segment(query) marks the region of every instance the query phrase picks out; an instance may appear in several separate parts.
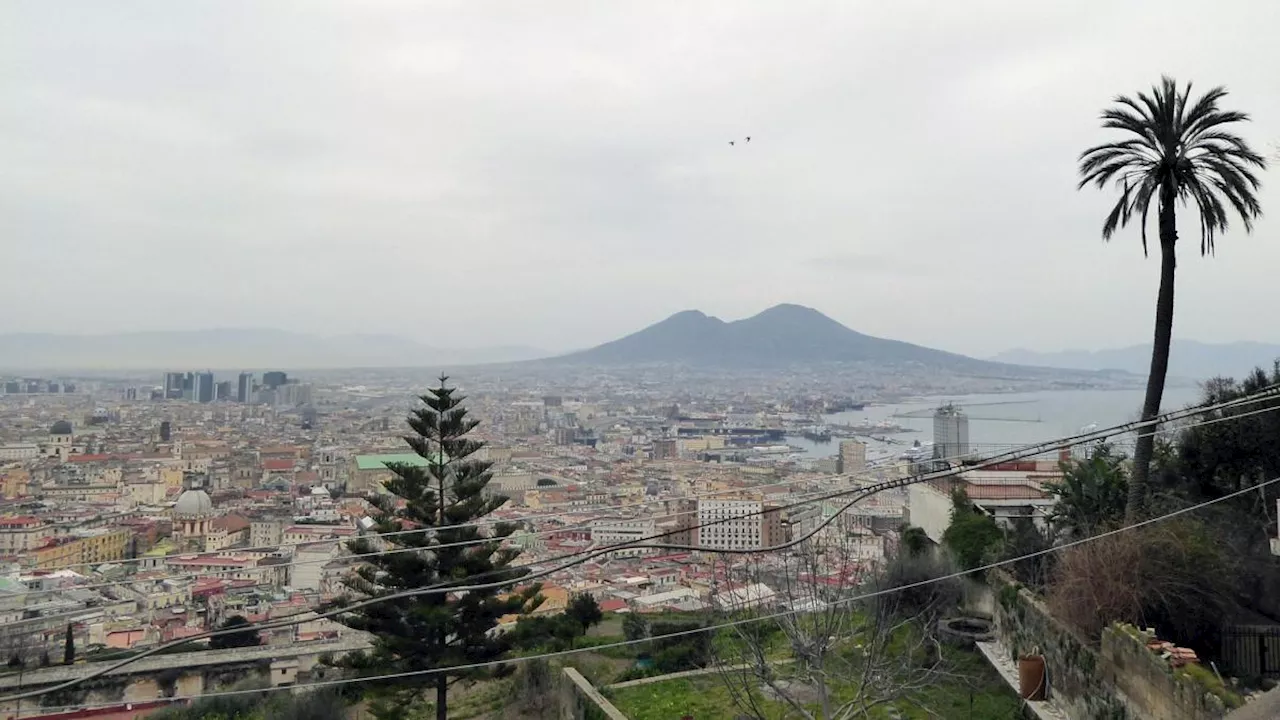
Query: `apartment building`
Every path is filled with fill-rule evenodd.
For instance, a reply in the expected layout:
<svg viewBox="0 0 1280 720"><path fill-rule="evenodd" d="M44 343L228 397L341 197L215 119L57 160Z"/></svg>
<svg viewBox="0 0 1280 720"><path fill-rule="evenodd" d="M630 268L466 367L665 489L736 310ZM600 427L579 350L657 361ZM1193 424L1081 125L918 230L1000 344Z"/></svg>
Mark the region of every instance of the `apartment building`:
<svg viewBox="0 0 1280 720"><path fill-rule="evenodd" d="M759 499L716 499L698 500L698 537L700 546L710 549L756 549L775 546L784 542L785 537L781 511Z"/></svg>
<svg viewBox="0 0 1280 720"><path fill-rule="evenodd" d="M593 522L591 528L591 542L597 546L608 545L638 541L656 534L656 524L654 518L640 518L638 519L607 519ZM637 557L656 552L651 548L626 548L609 554L615 557Z"/></svg>
<svg viewBox="0 0 1280 720"><path fill-rule="evenodd" d="M9 516L0 518L0 555L14 555L27 552L43 544L53 534L52 527L40 519L33 516Z"/></svg>
<svg viewBox="0 0 1280 720"><path fill-rule="evenodd" d="M105 563L124 559L128 550L131 533L130 529L91 528L74 530L72 535L47 539L44 545L36 548L24 560L38 569L51 570L87 564Z"/></svg>

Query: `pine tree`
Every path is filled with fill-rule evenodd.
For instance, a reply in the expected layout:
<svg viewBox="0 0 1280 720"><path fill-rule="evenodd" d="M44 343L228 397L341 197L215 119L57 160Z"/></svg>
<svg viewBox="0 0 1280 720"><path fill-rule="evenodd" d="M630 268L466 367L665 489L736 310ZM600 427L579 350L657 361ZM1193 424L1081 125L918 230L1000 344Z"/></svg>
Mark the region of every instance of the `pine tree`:
<svg viewBox="0 0 1280 720"><path fill-rule="evenodd" d="M424 405L411 413L407 421L414 433L404 438L420 462L387 464L394 477L385 482L386 494L371 498L379 510L374 535L350 543L353 553L414 548L422 551L371 556L346 583L358 595L375 598L447 582L454 585L517 580L528 572L510 565L520 552L501 544L517 527L509 522L479 528L472 523L500 508L508 498L487 493L491 463L473 458L485 443L467 437L480 422L468 418L462 400L441 376L438 386L419 398ZM511 651L511 641L501 634L489 635L502 616L532 611L541 600L537 585L521 589L472 591L461 594L438 593L373 603L339 619L344 625L375 635L372 650L346 657L341 664L368 674L414 672L498 660ZM436 689L436 718L447 719L448 687L456 682L508 674L511 668L499 666L425 674L400 679L383 688L394 700L381 705L380 718L401 717L426 686ZM384 537L379 535L419 529L423 531ZM490 541L460 546L454 544L486 539Z"/></svg>

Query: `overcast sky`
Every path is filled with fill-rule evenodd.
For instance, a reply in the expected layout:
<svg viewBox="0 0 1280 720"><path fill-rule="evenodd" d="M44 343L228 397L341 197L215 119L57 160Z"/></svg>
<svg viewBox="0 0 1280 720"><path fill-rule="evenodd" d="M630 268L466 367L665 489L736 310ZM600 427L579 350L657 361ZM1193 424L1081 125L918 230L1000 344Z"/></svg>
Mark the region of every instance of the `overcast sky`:
<svg viewBox="0 0 1280 720"><path fill-rule="evenodd" d="M557 350L593 345L691 307L732 320L784 301L809 305L860 331L980 356L1008 348L1106 347L1148 341L1159 261L1143 259L1136 229L1104 245L1098 231L1113 194L1074 189L1078 151L1108 138L1096 115L1116 93L1145 89L1163 73L1232 91L1225 103L1255 116L1242 133L1271 155L1280 136L1280 3L1255 1L1047 2L729 2L236 1L83 2L13 0L0 9L0 331L94 332L255 326L323 333L390 332L448 347L525 344ZM1270 213L1249 236L1237 227L1220 239L1217 259L1200 260L1193 242L1181 249L1175 336L1211 341L1280 341L1280 326L1269 321L1280 295L1280 180L1271 170L1261 200Z"/></svg>

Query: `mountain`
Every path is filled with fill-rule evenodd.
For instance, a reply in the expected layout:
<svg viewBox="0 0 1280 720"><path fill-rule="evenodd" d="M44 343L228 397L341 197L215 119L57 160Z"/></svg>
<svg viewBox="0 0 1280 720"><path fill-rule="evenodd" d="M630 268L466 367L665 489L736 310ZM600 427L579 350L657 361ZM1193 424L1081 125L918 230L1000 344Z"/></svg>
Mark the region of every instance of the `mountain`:
<svg viewBox="0 0 1280 720"><path fill-rule="evenodd" d="M600 365L671 363L720 367L767 367L834 362L870 362L888 366L897 364L912 363L958 371L999 373L1008 372L1012 367L898 341L879 338L856 332L813 309L784 303L742 320L727 322L695 310L684 311L632 334L590 349L551 359L555 362Z"/></svg>
<svg viewBox="0 0 1280 720"><path fill-rule="evenodd" d="M86 370L171 368L180 369L223 369L276 367L290 369L365 367L418 367L443 364L471 364L520 361L546 356L546 351L516 346L504 346L466 350L435 348L393 335L353 334L326 337L271 329L215 329L192 331L166 331L92 335L66 335L26 333L0 335L0 368L14 370L78 369Z"/></svg>
<svg viewBox="0 0 1280 720"><path fill-rule="evenodd" d="M1269 369L1274 361L1280 358L1280 345L1251 342L1237 342L1221 344L1204 343L1190 340L1176 340L1171 344L1169 373L1171 377L1199 380L1220 376L1240 378L1258 365ZM1039 352L1022 349L1008 350L997 355L990 360L1006 363L1085 370L1115 369L1145 376L1149 369L1151 348L1149 344L1094 351L1082 350L1068 350L1057 352Z"/></svg>

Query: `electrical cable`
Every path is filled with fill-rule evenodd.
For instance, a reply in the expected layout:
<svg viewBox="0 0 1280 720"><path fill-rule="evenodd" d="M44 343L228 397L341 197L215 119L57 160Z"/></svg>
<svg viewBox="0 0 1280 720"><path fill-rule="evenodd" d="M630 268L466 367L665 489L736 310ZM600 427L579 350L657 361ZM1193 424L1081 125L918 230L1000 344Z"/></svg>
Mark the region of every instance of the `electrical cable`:
<svg viewBox="0 0 1280 720"><path fill-rule="evenodd" d="M686 532L688 527L644 539L613 544L599 549L573 553L546 562L577 558L552 569L523 574L511 579L471 585L459 585L460 580L369 598L344 607L311 614L303 618L252 624L244 627L200 633L145 650L82 678L75 679L49 689L0 699L1 701L21 699L68 688L111 672L153 654L197 640L249 630L269 630L342 615L373 604L433 594L480 591L517 585L554 574L597 557L622 549L639 547L723 554L753 554L776 551L794 546L815 535L863 498L881 491L956 475L959 470L947 469L828 494L823 500L858 493L856 497L804 535L780 546L749 549L726 549L647 542L651 540ZM1280 383L1235 400L1170 412L1146 421L1136 421L1061 439L1025 446L1022 450L1005 453L967 466L960 470L974 470L1087 442L1095 442L1113 436L1209 412L1237 407L1276 397ZM731 516L705 525L712 525L776 511L787 506ZM525 568L503 568L462 579L468 580L495 574L507 575Z"/></svg>
<svg viewBox="0 0 1280 720"><path fill-rule="evenodd" d="M374 676L357 677L315 682L304 685L214 692L206 694L136 702L173 702L305 688L310 689L349 684L389 680L505 665L641 644L658 640L697 634L771 620L812 611L792 609L649 637L524 656L515 656L504 659ZM884 588L851 596L830 602L827 607L867 600L958 578L1058 552L1157 523L1250 493L1280 481L1280 477L1275 477L1252 486L1212 499L1172 511L1163 515L1052 547L968 569L889 588ZM26 694L0 698L1 703L49 693L63 688L57 687ZM75 707L82 708L118 707L121 703ZM92 675L72 683L79 683L99 675Z"/></svg>
<svg viewBox="0 0 1280 720"><path fill-rule="evenodd" d="M461 580L369 598L338 609L317 612L295 620L282 620L196 634L148 649L94 673L42 691L1 698L1 702L58 691L101 676L149 656L201 639L248 630L269 630L342 615L377 603L442 593L486 591L525 583L554 574L600 556L626 548L643 547L694 552L712 552L727 555L751 555L762 552L776 552L803 542L831 524L855 503L875 493L936 479L951 477L961 470L945 469L842 491L826 496L826 500L858 493L856 497L808 533L780 546L765 548L713 548L664 543L650 543L647 539L656 539L686 532L687 527L648 538L612 544L596 550L571 553L552 561L576 559L548 570L541 570L496 582L465 585L458 584ZM1246 396L1212 405L1203 405L1160 415L1150 420L1138 420L1108 428L1029 446L968 465L963 470L975 470L1088 442L1094 442L1138 429L1153 427L1170 421L1259 402L1276 396L1278 383ZM777 506L767 510L754 511L705 524L712 525L777 511ZM486 575L518 573L522 568L505 568L478 574L464 580L479 578ZM796 503L803 506L814 501Z"/></svg>
<svg viewBox="0 0 1280 720"><path fill-rule="evenodd" d="M610 506L609 510L622 510L634 507L643 507L659 502L678 502L719 495L739 493L748 488L732 488L724 490L708 491L672 498L664 498L614 506ZM324 543L349 541L358 538L321 538L304 542L253 547L233 547L225 550L240 553L245 553L293 548ZM415 551L423 548L402 548L344 556L340 558L327 558L281 563L270 567L287 567L310 564L322 564L338 560ZM522 524L538 519L562 517L564 513L546 513L507 520L478 521L449 527L455 529L506 524ZM223 571L210 571L162 577L156 580L217 577L246 571L242 569L230 569ZM133 558L113 561L64 565L54 569L86 568L108 564L122 565L145 562L149 558ZM575 525L524 533L522 537L535 536L582 529L590 529L597 519ZM489 543L493 538L482 537L469 540L431 546L436 548L459 547ZM439 528L431 527L375 534L378 539L416 533L436 532ZM769 488L805 483L819 483L825 478L802 478L770 484ZM84 589L108 587L134 583L137 579L75 586ZM1222 404L1233 406L1265 401L1270 396L1263 396L1256 399L1242 398ZM1257 413L1244 413L1195 424L1205 424L1243 417ZM181 559L185 557L196 557L209 553L183 553L169 556L165 559ZM957 455L951 457L931 460L958 461L965 459L968 455ZM663 517L675 517L697 511L683 511L668 514ZM53 593L59 589L31 592L34 593ZM1255 412L1267 412L1272 408L1267 408ZM834 478L847 478L847 476L828 476ZM1269 388L1263 388L1258 393L1264 393Z"/></svg>

